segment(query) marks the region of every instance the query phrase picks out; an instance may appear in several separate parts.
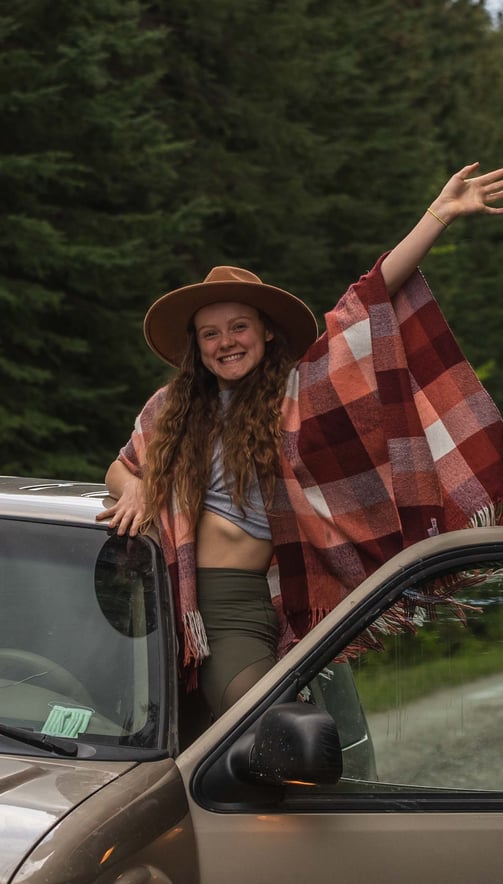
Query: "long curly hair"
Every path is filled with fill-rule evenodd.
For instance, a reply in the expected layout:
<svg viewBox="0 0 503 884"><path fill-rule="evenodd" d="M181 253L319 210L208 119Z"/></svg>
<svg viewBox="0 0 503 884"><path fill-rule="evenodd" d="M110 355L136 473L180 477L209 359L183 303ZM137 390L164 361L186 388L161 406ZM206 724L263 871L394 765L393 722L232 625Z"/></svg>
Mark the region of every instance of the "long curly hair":
<svg viewBox="0 0 503 884"><path fill-rule="evenodd" d="M272 501L281 435L281 404L284 397L287 377L293 363L284 334L268 318L258 311L266 327L273 332L273 338L265 344L264 357L254 370L236 385L224 413L220 405L218 380L202 363L193 323L188 328L188 345L178 373L170 383L164 407L159 413L146 454L145 488L146 492L146 517L143 530L156 521L162 507L174 491L179 507L194 530L201 514L210 475L212 455L216 438L221 437L224 474L234 503L239 506L246 504L255 466L261 481L266 509Z"/></svg>

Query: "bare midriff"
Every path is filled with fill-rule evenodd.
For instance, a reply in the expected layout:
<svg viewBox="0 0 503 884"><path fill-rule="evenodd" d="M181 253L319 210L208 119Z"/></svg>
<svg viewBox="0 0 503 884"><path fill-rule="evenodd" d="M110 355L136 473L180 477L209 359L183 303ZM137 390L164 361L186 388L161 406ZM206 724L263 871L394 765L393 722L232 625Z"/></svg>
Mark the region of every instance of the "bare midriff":
<svg viewBox="0 0 503 884"><path fill-rule="evenodd" d="M230 521L212 512L204 511L199 521L197 533L197 566L203 568L235 568L259 571L265 574L269 567L273 551L272 541L254 538Z"/></svg>

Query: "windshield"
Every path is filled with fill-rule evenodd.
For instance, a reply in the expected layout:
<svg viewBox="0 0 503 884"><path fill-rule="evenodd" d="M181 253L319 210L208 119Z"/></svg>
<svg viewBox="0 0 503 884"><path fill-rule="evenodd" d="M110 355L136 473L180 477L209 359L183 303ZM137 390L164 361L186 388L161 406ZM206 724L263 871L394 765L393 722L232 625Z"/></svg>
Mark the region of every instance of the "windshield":
<svg viewBox="0 0 503 884"><path fill-rule="evenodd" d="M161 697L166 688L160 660L158 593L156 589L155 563L156 549L150 539L109 536L102 530L69 525L3 520L0 524L0 724L110 747L159 747Z"/></svg>

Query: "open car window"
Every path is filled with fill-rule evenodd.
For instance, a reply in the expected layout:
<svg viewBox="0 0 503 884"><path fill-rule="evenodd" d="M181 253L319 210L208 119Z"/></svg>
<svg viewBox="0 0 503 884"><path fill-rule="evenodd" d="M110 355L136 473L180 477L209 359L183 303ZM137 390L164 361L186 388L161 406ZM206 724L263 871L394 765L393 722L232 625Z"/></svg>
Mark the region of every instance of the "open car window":
<svg viewBox="0 0 503 884"><path fill-rule="evenodd" d="M501 739L503 724L503 562L480 561L448 570L408 586L398 600L356 636L350 643L304 687L301 699L327 710L336 722L343 751L343 778L333 785L333 793L405 792L422 790L475 791L503 791L503 743ZM326 785L313 791L331 792Z"/></svg>

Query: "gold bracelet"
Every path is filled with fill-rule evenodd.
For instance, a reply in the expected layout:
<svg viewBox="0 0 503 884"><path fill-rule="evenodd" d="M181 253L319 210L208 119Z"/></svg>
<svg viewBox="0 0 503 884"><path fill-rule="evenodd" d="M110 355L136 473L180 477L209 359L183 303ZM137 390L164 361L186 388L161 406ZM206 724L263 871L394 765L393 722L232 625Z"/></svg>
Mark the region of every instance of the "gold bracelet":
<svg viewBox="0 0 503 884"><path fill-rule="evenodd" d="M431 207L427 207L427 212L428 212L445 227L447 228L449 226L447 222L444 220L437 214L435 212Z"/></svg>

